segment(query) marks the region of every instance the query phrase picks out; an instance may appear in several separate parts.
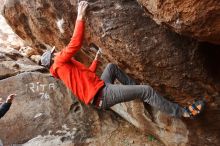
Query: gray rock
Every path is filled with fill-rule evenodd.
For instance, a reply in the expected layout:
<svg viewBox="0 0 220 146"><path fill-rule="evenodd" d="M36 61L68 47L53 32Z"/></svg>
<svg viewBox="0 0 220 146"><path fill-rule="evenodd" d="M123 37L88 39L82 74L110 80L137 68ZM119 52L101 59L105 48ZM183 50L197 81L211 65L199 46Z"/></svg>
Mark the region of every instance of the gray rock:
<svg viewBox="0 0 220 146"><path fill-rule="evenodd" d="M7 77L13 76L19 73L26 72L41 71L45 71L45 68L41 66L38 65L29 59L20 55L20 53L16 50L12 49L11 51L4 52L3 49L0 53L0 79L3 79Z"/></svg>
<svg viewBox="0 0 220 146"><path fill-rule="evenodd" d="M64 87L62 83L54 79L53 77L39 73L23 73L0 81L0 97L6 97L10 93L16 93L17 95L11 108L7 114L0 120L0 130L1 128L0 136L6 144L11 141L17 143L26 140L43 133L58 126L62 124L65 116L69 111L72 103L72 96L70 92ZM38 114L41 113L41 115Z"/></svg>

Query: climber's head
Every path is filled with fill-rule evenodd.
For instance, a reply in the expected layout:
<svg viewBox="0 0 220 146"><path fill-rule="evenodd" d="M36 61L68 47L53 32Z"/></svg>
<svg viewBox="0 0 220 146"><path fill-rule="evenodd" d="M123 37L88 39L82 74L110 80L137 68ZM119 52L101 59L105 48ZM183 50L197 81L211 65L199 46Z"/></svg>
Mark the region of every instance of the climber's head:
<svg viewBox="0 0 220 146"><path fill-rule="evenodd" d="M53 49L47 51L44 53L43 54L41 57L41 59L40 64L45 67L48 68L50 68L51 64L52 66L53 60L53 59L55 51L55 47L51 48Z"/></svg>

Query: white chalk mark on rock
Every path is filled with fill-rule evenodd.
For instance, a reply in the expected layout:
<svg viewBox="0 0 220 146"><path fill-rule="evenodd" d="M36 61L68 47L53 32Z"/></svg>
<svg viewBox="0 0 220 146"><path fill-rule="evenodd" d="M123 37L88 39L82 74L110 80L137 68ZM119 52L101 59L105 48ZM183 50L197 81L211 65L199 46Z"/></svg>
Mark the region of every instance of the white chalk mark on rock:
<svg viewBox="0 0 220 146"><path fill-rule="evenodd" d="M62 19L58 19L57 22L57 26L62 34L63 32L64 34L64 30L62 26L63 26L64 22L63 17Z"/></svg>
<svg viewBox="0 0 220 146"><path fill-rule="evenodd" d="M42 113L39 113L35 115L34 118L35 119L43 115Z"/></svg>

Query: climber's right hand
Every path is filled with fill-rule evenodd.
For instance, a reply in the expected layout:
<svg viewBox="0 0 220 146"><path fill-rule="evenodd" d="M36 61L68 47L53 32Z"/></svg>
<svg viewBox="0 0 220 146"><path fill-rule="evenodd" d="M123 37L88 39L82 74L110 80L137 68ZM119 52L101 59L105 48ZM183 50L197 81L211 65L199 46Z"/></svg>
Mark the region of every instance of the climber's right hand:
<svg viewBox="0 0 220 146"><path fill-rule="evenodd" d="M77 20L83 20L85 16L86 12L86 10L88 6L89 5L87 1L81 1L78 5L78 11Z"/></svg>

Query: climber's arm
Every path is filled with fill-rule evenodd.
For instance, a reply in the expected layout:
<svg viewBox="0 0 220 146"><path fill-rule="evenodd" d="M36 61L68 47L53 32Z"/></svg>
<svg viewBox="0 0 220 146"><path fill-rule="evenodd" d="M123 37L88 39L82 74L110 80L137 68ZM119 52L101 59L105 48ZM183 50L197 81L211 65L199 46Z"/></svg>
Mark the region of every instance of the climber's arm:
<svg viewBox="0 0 220 146"><path fill-rule="evenodd" d="M100 51L99 50L96 54L95 58L89 68L92 72L95 72L97 68L98 63L98 59L100 55Z"/></svg>
<svg viewBox="0 0 220 146"><path fill-rule="evenodd" d="M78 9L78 13L76 22L74 32L72 36L71 40L67 46L60 52L56 54L55 61L62 62L68 62L77 51L81 48L83 40L84 30L84 18L86 10L86 9L88 6L88 2L84 1L81 1L79 4Z"/></svg>

